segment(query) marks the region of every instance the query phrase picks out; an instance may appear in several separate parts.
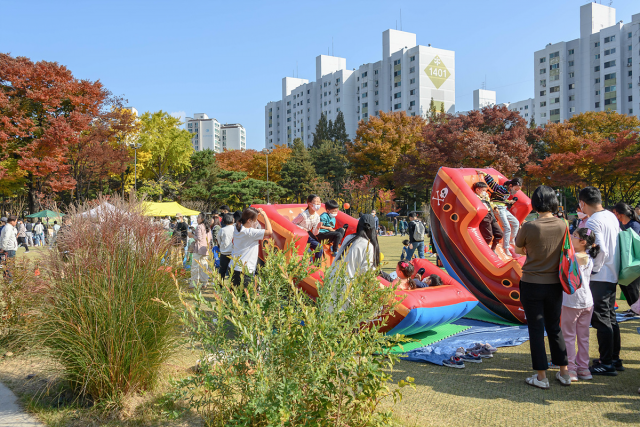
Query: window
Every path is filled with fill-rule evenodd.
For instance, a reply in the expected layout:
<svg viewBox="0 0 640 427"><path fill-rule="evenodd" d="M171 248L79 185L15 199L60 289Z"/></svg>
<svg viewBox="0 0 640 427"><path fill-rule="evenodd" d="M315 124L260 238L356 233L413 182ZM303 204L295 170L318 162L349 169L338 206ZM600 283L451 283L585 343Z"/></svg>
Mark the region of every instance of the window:
<svg viewBox="0 0 640 427"><path fill-rule="evenodd" d="M632 38L632 32L629 32L628 34L628 38Z"/></svg>
<svg viewBox="0 0 640 427"><path fill-rule="evenodd" d="M568 78L574 78L575 75L574 72L569 72L568 74Z"/></svg>
<svg viewBox="0 0 640 427"><path fill-rule="evenodd" d="M401 61L402 60L395 60L394 63L394 65L400 65Z"/></svg>
<svg viewBox="0 0 640 427"><path fill-rule="evenodd" d="M605 44L611 42L615 41L615 35L613 35L609 37L605 37L604 42Z"/></svg>
<svg viewBox="0 0 640 427"><path fill-rule="evenodd" d="M374 70L374 75L377 75L378 74L378 70Z"/></svg>
<svg viewBox="0 0 640 427"><path fill-rule="evenodd" d="M628 51L631 51L632 49L632 45L628 45Z"/></svg>
<svg viewBox="0 0 640 427"><path fill-rule="evenodd" d="M527 110L528 109L528 105L525 105L524 109Z"/></svg>
<svg viewBox="0 0 640 427"><path fill-rule="evenodd" d="M544 90L542 91L540 91L540 96L546 96L546 91Z"/></svg>
<svg viewBox="0 0 640 427"><path fill-rule="evenodd" d="M340 113L340 108L339 107L337 108L336 109L337 114L339 111ZM307 128L310 129L310 126Z"/></svg>
<svg viewBox="0 0 640 427"><path fill-rule="evenodd" d="M307 90L307 94L310 94L310 90ZM338 78L338 80L339 80L339 79Z"/></svg>
<svg viewBox="0 0 640 427"><path fill-rule="evenodd" d="M539 62L541 63L545 63L546 61L546 57L542 57Z"/></svg>
<svg viewBox="0 0 640 427"><path fill-rule="evenodd" d="M546 69L540 69L540 74L545 74L546 73Z"/></svg>
<svg viewBox="0 0 640 427"><path fill-rule="evenodd" d="M610 86L605 87L605 93L614 92L616 91L616 86L614 85Z"/></svg>
<svg viewBox="0 0 640 427"><path fill-rule="evenodd" d="M600 90L596 90L595 92L595 96L599 96L600 94Z"/></svg>
<svg viewBox="0 0 640 427"><path fill-rule="evenodd" d="M394 97L393 95L394 99L402 98L401 97L401 92L394 93Z"/></svg>
<svg viewBox="0 0 640 427"><path fill-rule="evenodd" d="M287 122L291 122L291 117L288 117L287 120Z"/></svg>
<svg viewBox="0 0 640 427"><path fill-rule="evenodd" d="M366 88L368 86L368 82L365 82L361 84L362 88Z"/></svg>
<svg viewBox="0 0 640 427"><path fill-rule="evenodd" d="M550 88L550 93L555 93L560 91L560 87L559 86L555 86Z"/></svg>
<svg viewBox="0 0 640 427"><path fill-rule="evenodd" d="M632 64L632 58L628 58L628 59L627 63L628 62L627 66L631 66Z"/></svg>
<svg viewBox="0 0 640 427"><path fill-rule="evenodd" d="M551 98L550 100L550 104L560 103L558 102L560 102L560 98L558 97L556 98Z"/></svg>
<svg viewBox="0 0 640 427"><path fill-rule="evenodd" d="M399 87L401 86L401 82L395 82L394 85L394 87Z"/></svg>
<svg viewBox="0 0 640 427"><path fill-rule="evenodd" d="M410 57L410 62L416 61L415 60L415 55Z"/></svg>
<svg viewBox="0 0 640 427"><path fill-rule="evenodd" d="M368 103L363 103L362 106L362 108L368 108Z"/></svg>
<svg viewBox="0 0 640 427"><path fill-rule="evenodd" d="M629 89L632 89L633 87L632 83L629 83L628 86Z"/></svg>
<svg viewBox="0 0 640 427"><path fill-rule="evenodd" d="M327 106L327 102L325 100L324 105L325 106Z"/></svg>
<svg viewBox="0 0 640 427"><path fill-rule="evenodd" d="M633 113L633 109L630 108L628 111L630 112L627 114L632 115Z"/></svg>
<svg viewBox="0 0 640 427"><path fill-rule="evenodd" d="M615 54L616 50L616 48L611 48L613 49L609 49L605 50L605 56L607 56L611 54Z"/></svg>
<svg viewBox="0 0 640 427"><path fill-rule="evenodd" d="M411 89L410 91L410 95L415 95L416 91L415 89Z"/></svg>
<svg viewBox="0 0 640 427"><path fill-rule="evenodd" d="M595 84L599 84L600 82L600 78L596 78L595 80Z"/></svg>
<svg viewBox="0 0 640 427"><path fill-rule="evenodd" d="M396 70L398 71L394 71L394 77L400 76L401 74L401 70Z"/></svg>
<svg viewBox="0 0 640 427"><path fill-rule="evenodd" d="M570 107L569 110L570 114L571 113L575 112L575 107Z"/></svg>
<svg viewBox="0 0 640 427"><path fill-rule="evenodd" d="M568 51L568 55L573 55L574 53L574 49L569 49Z"/></svg>
<svg viewBox="0 0 640 427"><path fill-rule="evenodd" d="M375 103L376 107L377 106L379 105L379 101L376 100Z"/></svg>
<svg viewBox="0 0 640 427"><path fill-rule="evenodd" d="M328 96L327 95L327 91L324 92L324 97Z"/></svg>
<svg viewBox="0 0 640 427"><path fill-rule="evenodd" d="M540 107L545 107L546 105L546 101L542 101L541 103L540 101Z"/></svg>
<svg viewBox="0 0 640 427"><path fill-rule="evenodd" d="M415 84L415 80L417 79L413 78L411 79L410 80L410 84Z"/></svg>
<svg viewBox="0 0 640 427"><path fill-rule="evenodd" d="M546 113L542 113L541 112L540 117L546 117Z"/></svg>
<svg viewBox="0 0 640 427"><path fill-rule="evenodd" d="M415 71L415 66L410 68L410 73L414 73Z"/></svg>
<svg viewBox="0 0 640 427"><path fill-rule="evenodd" d="M555 81L559 80L559 74L555 75L551 75L549 78L550 81Z"/></svg>
<svg viewBox="0 0 640 427"><path fill-rule="evenodd" d="M594 47L599 47L600 46L600 42L595 42Z"/></svg>
<svg viewBox="0 0 640 427"><path fill-rule="evenodd" d="M573 83L569 84L568 89L569 87L569 90L575 89L575 85L576 84Z"/></svg>
<svg viewBox="0 0 640 427"><path fill-rule="evenodd" d="M376 97L378 95L378 91L375 91L374 95L375 94Z"/></svg>
<svg viewBox="0 0 640 427"><path fill-rule="evenodd" d="M364 98L368 97L368 93L366 92L365 91L362 95L362 98Z"/></svg>
<svg viewBox="0 0 640 427"><path fill-rule="evenodd" d="M600 106L600 102L595 102L595 108L599 108Z"/></svg>
<svg viewBox="0 0 640 427"><path fill-rule="evenodd" d="M401 108L401 103L396 103L398 104L394 104L394 110L402 109Z"/></svg>
<svg viewBox="0 0 640 427"><path fill-rule="evenodd" d="M615 98L605 99L604 104L607 105L616 104L616 98L614 97Z"/></svg>
<svg viewBox="0 0 640 427"><path fill-rule="evenodd" d="M287 106L290 106L291 105L291 101L288 101L287 104Z"/></svg>
<svg viewBox="0 0 640 427"><path fill-rule="evenodd" d="M367 77L367 72L363 72L365 73L362 73L362 78Z"/></svg>
<svg viewBox="0 0 640 427"><path fill-rule="evenodd" d="M560 110L558 109L554 109L549 111L550 115L558 115L560 114Z"/></svg>
<svg viewBox="0 0 640 427"><path fill-rule="evenodd" d="M628 71L628 76L631 77L632 75L632 71L630 71L632 70Z"/></svg>
<svg viewBox="0 0 640 427"><path fill-rule="evenodd" d="M633 101L633 98L630 94L628 97L628 101L631 102Z"/></svg>
<svg viewBox="0 0 640 427"><path fill-rule="evenodd" d="M575 101L575 95L570 95L569 97L569 101Z"/></svg>
<svg viewBox="0 0 640 427"><path fill-rule="evenodd" d="M546 87L546 81L547 80L543 79L541 81L540 79L540 84L542 87Z"/></svg>
<svg viewBox="0 0 640 427"><path fill-rule="evenodd" d="M555 53L551 53L549 56L550 60L551 59L555 58L559 56L559 52L553 52Z"/></svg>
<svg viewBox="0 0 640 427"><path fill-rule="evenodd" d="M336 95L340 93L340 88L337 88L335 92L336 94Z"/></svg>
<svg viewBox="0 0 640 427"><path fill-rule="evenodd" d="M326 87L327 86L327 82L324 82L323 87Z"/></svg>
<svg viewBox="0 0 640 427"><path fill-rule="evenodd" d="M600 58L600 54L596 54L595 56L595 60L601 59Z"/></svg>
<svg viewBox="0 0 640 427"><path fill-rule="evenodd" d="M557 69L559 69L559 64L553 64L549 66L550 70Z"/></svg>
<svg viewBox="0 0 640 427"><path fill-rule="evenodd" d="M415 101L411 101L410 103L410 107L416 106L415 105Z"/></svg>
<svg viewBox="0 0 640 427"><path fill-rule="evenodd" d="M340 98L338 98L340 97L336 98L336 102L340 102Z"/></svg>
<svg viewBox="0 0 640 427"><path fill-rule="evenodd" d="M599 72L600 70L600 66L595 66L594 68L594 72Z"/></svg>
<svg viewBox="0 0 640 427"><path fill-rule="evenodd" d="M568 61L568 66L574 66L574 61L572 60L570 61Z"/></svg>
<svg viewBox="0 0 640 427"><path fill-rule="evenodd" d="M291 114L291 109L288 109L287 112L287 114Z"/></svg>

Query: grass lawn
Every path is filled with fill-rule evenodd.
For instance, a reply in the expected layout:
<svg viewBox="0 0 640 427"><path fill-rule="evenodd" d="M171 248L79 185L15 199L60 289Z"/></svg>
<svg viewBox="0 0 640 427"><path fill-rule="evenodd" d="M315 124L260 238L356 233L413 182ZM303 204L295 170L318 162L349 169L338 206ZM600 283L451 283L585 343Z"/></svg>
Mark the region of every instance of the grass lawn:
<svg viewBox="0 0 640 427"><path fill-rule="evenodd" d="M640 385L640 336L636 330L640 322L630 321L621 324L622 338L622 356L627 370L616 377L597 377L591 381L583 381L564 388L554 379L550 390L540 390L526 385L523 380L532 374L528 343L515 347L501 348L494 357L479 364L470 364L461 370L421 363L403 361L394 368L394 378L396 382L409 376L415 379L416 389L403 388L403 400L394 406L395 423L399 426L519 426L618 426L638 424L640 417L640 396L637 392ZM57 408L58 372L44 356L32 357L21 355L3 358L0 362L0 380L16 392L26 406L49 426L197 426L204 425L200 418L192 414L177 421L168 420L162 413L166 408L160 405L160 396L169 389L168 379L188 374L199 354L185 345L165 367L160 387L156 391L127 399L127 405L119 414L106 416L95 410L66 405ZM386 271L393 271L401 253L403 236L379 238ZM25 255L21 248L17 257L27 256L35 260L48 250L37 248ZM34 404L32 398L37 393L50 393L44 404ZM591 333L591 357L597 357L597 342L594 329ZM626 302L619 301L621 311L628 308ZM550 370L550 377L554 377L556 370Z"/></svg>

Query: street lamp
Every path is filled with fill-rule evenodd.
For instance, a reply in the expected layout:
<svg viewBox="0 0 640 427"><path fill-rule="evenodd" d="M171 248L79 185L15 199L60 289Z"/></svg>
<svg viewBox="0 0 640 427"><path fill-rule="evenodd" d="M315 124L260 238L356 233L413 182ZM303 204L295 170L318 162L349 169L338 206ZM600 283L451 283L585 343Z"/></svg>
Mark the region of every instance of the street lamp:
<svg viewBox="0 0 640 427"><path fill-rule="evenodd" d="M129 146L134 149L134 192L138 193L137 192L137 149L141 148L142 144L138 143L130 143Z"/></svg>
<svg viewBox="0 0 640 427"><path fill-rule="evenodd" d="M264 151L266 155L266 168L267 188L267 202L268 206L270 204L269 193L269 174L268 155L273 151L270 149L264 149Z"/></svg>

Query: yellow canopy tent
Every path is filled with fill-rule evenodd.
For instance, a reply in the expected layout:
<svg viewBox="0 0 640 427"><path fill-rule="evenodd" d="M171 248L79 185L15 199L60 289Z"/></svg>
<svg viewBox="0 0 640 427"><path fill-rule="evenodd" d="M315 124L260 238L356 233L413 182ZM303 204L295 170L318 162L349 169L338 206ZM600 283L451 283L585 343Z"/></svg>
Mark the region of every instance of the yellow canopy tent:
<svg viewBox="0 0 640 427"><path fill-rule="evenodd" d="M175 217L177 213L187 216L197 215L201 212L192 210L185 207L176 202L145 202L144 206L145 208L145 216L156 216L163 217L168 216Z"/></svg>

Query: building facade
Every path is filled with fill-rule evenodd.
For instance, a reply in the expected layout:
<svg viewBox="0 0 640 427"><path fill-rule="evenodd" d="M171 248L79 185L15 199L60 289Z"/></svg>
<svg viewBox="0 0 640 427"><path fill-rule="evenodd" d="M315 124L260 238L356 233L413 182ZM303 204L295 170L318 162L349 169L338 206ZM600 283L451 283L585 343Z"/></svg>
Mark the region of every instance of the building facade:
<svg viewBox="0 0 640 427"><path fill-rule="evenodd" d="M616 22L616 12L614 8L595 3L590 3L580 7L580 38L566 42L549 44L543 49L534 53L536 124L541 125L551 122L558 123L585 111L615 111L619 113L640 116L640 13L632 16L632 21L624 25L623 21Z"/></svg>
<svg viewBox="0 0 640 427"><path fill-rule="evenodd" d="M382 36L383 57L380 61L361 65L358 69L347 70L345 58L321 55L316 58L316 81L286 77L282 81L282 100L269 102L265 107L265 147L270 148L280 145L291 145L295 138L300 138L308 146L312 144L315 127L322 113L326 115L328 120L335 121L338 113L343 112L347 134L351 140L355 137L358 123L381 111L388 112L404 111L409 115L427 115L432 98L439 112L442 106L446 112L453 113L455 109L455 52L416 44L416 34L394 30L386 30Z"/></svg>
<svg viewBox="0 0 640 427"><path fill-rule="evenodd" d="M532 98L530 98L525 100L511 103L510 102L499 104L497 105L507 107L510 111L518 112L526 121L529 126L535 119L535 100ZM537 125L539 123L533 122Z"/></svg>
<svg viewBox="0 0 640 427"><path fill-rule="evenodd" d="M205 113L196 113L193 118L186 116L185 123L185 127L192 135L192 144L195 151L200 151L208 149L218 153L226 149L231 150L239 149L246 150L246 130L241 124L222 124L214 118L209 118Z"/></svg>
<svg viewBox="0 0 640 427"><path fill-rule="evenodd" d="M473 110L479 110L485 107L490 106L496 105L496 92L494 91L483 89L477 89L473 91Z"/></svg>

